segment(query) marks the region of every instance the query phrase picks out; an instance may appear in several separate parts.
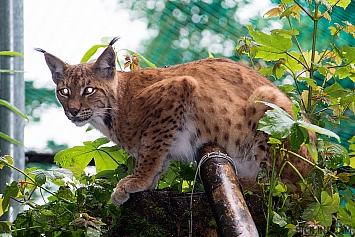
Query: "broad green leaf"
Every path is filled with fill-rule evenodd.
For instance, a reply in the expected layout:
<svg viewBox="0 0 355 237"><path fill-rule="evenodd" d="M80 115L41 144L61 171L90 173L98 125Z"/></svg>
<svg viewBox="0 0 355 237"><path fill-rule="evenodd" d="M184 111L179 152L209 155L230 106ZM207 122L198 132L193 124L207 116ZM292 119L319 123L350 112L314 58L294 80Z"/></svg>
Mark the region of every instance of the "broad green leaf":
<svg viewBox="0 0 355 237"><path fill-rule="evenodd" d="M2 210L7 210L7 209L9 205L10 199L12 197L17 197L19 191L18 184L16 181L13 181L11 184L6 186L3 192L2 201Z"/></svg>
<svg viewBox="0 0 355 237"><path fill-rule="evenodd" d="M295 29L290 30L282 29L273 29L275 30L271 30L271 32L281 36L285 38L292 38L292 36L294 36L299 35L299 31L298 31Z"/></svg>
<svg viewBox="0 0 355 237"><path fill-rule="evenodd" d="M308 184L311 184L311 187L313 195L319 200L321 199L321 193L323 189L324 185L324 172L318 169L312 169L308 175L306 180Z"/></svg>
<svg viewBox="0 0 355 237"><path fill-rule="evenodd" d="M260 73L267 77L273 75L273 68L272 66L270 67L262 67L259 71Z"/></svg>
<svg viewBox="0 0 355 237"><path fill-rule="evenodd" d="M295 59L300 59L301 55L299 53L293 52L288 52L285 59L286 59L285 63L284 63L286 68L289 70L291 70L294 75L295 75L299 72L303 70L303 68L302 64L298 61Z"/></svg>
<svg viewBox="0 0 355 237"><path fill-rule="evenodd" d="M302 80L306 81L308 85L312 87L314 89L316 89L317 88L316 81L313 79L306 77L299 77L298 80Z"/></svg>
<svg viewBox="0 0 355 237"><path fill-rule="evenodd" d="M333 143L328 141L324 141L325 148L326 147L327 147L326 151L329 155L329 160L328 167L331 168L335 169L338 168L339 165L344 165L346 166L350 164L350 158L347 149L346 149L342 146L338 144Z"/></svg>
<svg viewBox="0 0 355 237"><path fill-rule="evenodd" d="M92 144L95 148L99 148L101 146L110 142L110 140L108 138L104 137L100 138L99 138L92 142Z"/></svg>
<svg viewBox="0 0 355 237"><path fill-rule="evenodd" d="M287 8L286 9L280 16L280 18L287 17L287 19L290 15L291 16L295 18L299 21L300 21L300 14L302 11L302 10L297 4L293 4L295 5L292 5Z"/></svg>
<svg viewBox="0 0 355 237"><path fill-rule="evenodd" d="M353 64L355 63L355 47L351 47L347 45L343 45L342 49L341 47L341 52L343 57L346 61L346 65Z"/></svg>
<svg viewBox="0 0 355 237"><path fill-rule="evenodd" d="M285 213L282 213L281 215L274 211L273 212L273 218L272 220L273 222L281 227L283 227L287 225L287 218Z"/></svg>
<svg viewBox="0 0 355 237"><path fill-rule="evenodd" d="M13 159L12 157L8 155L3 155L5 156L0 156L0 169L2 169L6 164L13 165L14 163Z"/></svg>
<svg viewBox="0 0 355 237"><path fill-rule="evenodd" d="M91 57L96 53L99 48L106 48L107 46L107 44L97 44L99 45L95 45L90 48L84 55L81 60L80 63L88 62Z"/></svg>
<svg viewBox="0 0 355 237"><path fill-rule="evenodd" d="M43 172L38 174L35 176L35 179L36 185L41 186L46 183L46 176Z"/></svg>
<svg viewBox="0 0 355 237"><path fill-rule="evenodd" d="M8 233L7 235L6 232L10 232L11 231L10 228L12 224L12 222L6 221L0 221L0 236L3 237L12 237L12 235ZM0 215L1 217L3 213L1 211L1 206L0 208ZM0 200L0 207L1 205L1 198Z"/></svg>
<svg viewBox="0 0 355 237"><path fill-rule="evenodd" d="M73 173L71 170L62 168L57 168L59 169L53 169L45 170L37 169L32 171L27 174L31 175L35 175L35 180L43 184L38 184L40 185L44 184L47 178L51 181L53 182L59 180L59 179L68 178L73 179Z"/></svg>
<svg viewBox="0 0 355 237"><path fill-rule="evenodd" d="M297 123L294 123L291 128L291 130L290 143L293 150L299 150L301 146L304 142L305 139L304 134L301 129Z"/></svg>
<svg viewBox="0 0 355 237"><path fill-rule="evenodd" d="M351 67L349 66L344 66L340 68L335 71L335 75L336 75L340 78L338 79L342 79L348 77L350 73Z"/></svg>
<svg viewBox="0 0 355 237"><path fill-rule="evenodd" d="M285 138L291 133L291 127L297 122L299 126L311 131L328 136L336 138L340 143L340 137L336 134L328 129L322 128L316 125L310 124L302 120L295 121L289 114L276 105L271 103L260 101L255 102L261 102L275 110L270 110L266 111L266 116L260 119L258 127L258 130L264 131L265 133L269 134L278 139Z"/></svg>
<svg viewBox="0 0 355 237"><path fill-rule="evenodd" d="M344 88L338 83L332 85L327 87L324 91L329 95L334 98L342 98L346 97L350 92L351 94L351 90Z"/></svg>
<svg viewBox="0 0 355 237"><path fill-rule="evenodd" d="M64 168L75 167L79 168L83 170L90 162L93 158L94 159L97 173L103 170L114 170L118 166L119 160L123 160L122 159L121 153L118 152L117 148L108 148L100 147L101 145L106 144L109 140L105 138L100 138L92 142L84 142L84 146L77 146L58 152L54 158L55 162L60 165Z"/></svg>
<svg viewBox="0 0 355 237"><path fill-rule="evenodd" d="M254 30L250 25L246 25L249 31L249 33L257 43L261 44L262 45L258 47L258 52L256 55L257 58L261 58L266 61L271 60L277 60L283 57L284 59L286 56L286 52L292 48L292 41L290 38L286 38L281 35L276 31L272 31L270 35L264 33L260 31L254 31Z"/></svg>
<svg viewBox="0 0 355 237"><path fill-rule="evenodd" d="M55 179L59 179L68 178L72 180L73 178L73 172L70 170L62 168L59 168L55 169L51 169L46 172L51 173L54 178Z"/></svg>
<svg viewBox="0 0 355 237"><path fill-rule="evenodd" d="M338 211L338 217L339 219L337 223L355 227L355 213L349 213L345 208L341 207L340 207Z"/></svg>
<svg viewBox="0 0 355 237"><path fill-rule="evenodd" d="M307 123L304 121L299 120L298 122L297 120L298 125L308 130L331 137L332 137L338 140L339 143L340 141L340 137L336 134L328 129L322 128L316 125Z"/></svg>
<svg viewBox="0 0 355 237"><path fill-rule="evenodd" d="M275 75L276 78L279 79L283 76L285 72L283 68L279 67L275 67L274 65L273 71Z"/></svg>
<svg viewBox="0 0 355 237"><path fill-rule="evenodd" d="M345 9L346 9L346 8L351 2L351 0L339 0L341 1L337 0L324 0L327 2L331 5L337 4L336 5L336 6L341 7Z"/></svg>
<svg viewBox="0 0 355 237"><path fill-rule="evenodd" d="M292 125L296 123L294 119L286 112L276 105L271 103L266 102L262 102L263 103L268 106L274 109L275 110L270 110L266 111L266 116L259 120L258 130L264 131L266 133L271 135L276 138L280 139L285 138L291 133L291 129ZM255 101L257 102L261 102L261 101Z"/></svg>
<svg viewBox="0 0 355 237"><path fill-rule="evenodd" d="M307 221L315 221L313 220L319 221L322 226L329 227L332 223L332 214L337 212L339 210L340 204L340 198L338 193L334 193L331 197L326 191L322 191L321 194L321 198L320 203L316 202L309 205L307 207L304 211L302 215L302 218Z"/></svg>
<svg viewBox="0 0 355 237"><path fill-rule="evenodd" d="M11 110L23 118L27 120L28 120L28 117L25 115L18 109L10 103L4 100L0 99L0 105L4 106Z"/></svg>
<svg viewBox="0 0 355 237"><path fill-rule="evenodd" d="M341 207L340 208L338 212L338 216L339 220L337 221L341 224L344 224L350 226L351 228L355 228L355 203L349 197L345 196L346 201L345 208Z"/></svg>
<svg viewBox="0 0 355 237"><path fill-rule="evenodd" d="M19 53L20 52L8 51L0 51L0 55L9 56L15 56L24 57L23 54Z"/></svg>
<svg viewBox="0 0 355 237"><path fill-rule="evenodd" d="M101 231L95 228L89 227L87 227L85 236L88 237L97 237L101 236Z"/></svg>
<svg viewBox="0 0 355 237"><path fill-rule="evenodd" d="M278 182L278 183L275 187L272 193L272 197L273 196L281 197L282 193L284 193L288 190L287 189L286 185L280 182Z"/></svg>

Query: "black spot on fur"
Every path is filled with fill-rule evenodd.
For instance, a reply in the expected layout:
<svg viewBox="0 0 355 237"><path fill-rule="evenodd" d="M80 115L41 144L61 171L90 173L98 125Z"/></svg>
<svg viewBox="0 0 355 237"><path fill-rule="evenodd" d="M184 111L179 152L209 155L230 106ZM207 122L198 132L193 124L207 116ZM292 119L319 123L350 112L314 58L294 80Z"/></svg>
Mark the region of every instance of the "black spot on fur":
<svg viewBox="0 0 355 237"><path fill-rule="evenodd" d="M110 129L112 128L112 117L110 112L109 112L107 113L106 113L104 118L103 120L105 125Z"/></svg>

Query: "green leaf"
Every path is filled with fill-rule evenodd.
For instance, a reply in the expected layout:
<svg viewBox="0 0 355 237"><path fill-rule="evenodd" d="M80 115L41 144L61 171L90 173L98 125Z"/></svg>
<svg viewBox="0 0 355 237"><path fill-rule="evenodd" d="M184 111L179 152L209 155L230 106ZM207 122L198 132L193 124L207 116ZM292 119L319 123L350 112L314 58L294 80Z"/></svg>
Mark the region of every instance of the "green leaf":
<svg viewBox="0 0 355 237"><path fill-rule="evenodd" d="M336 6L341 7L345 9L346 9L346 8L351 2L351 0L339 0L341 1L337 0L324 0L327 2L331 5L337 4L336 5Z"/></svg>
<svg viewBox="0 0 355 237"><path fill-rule="evenodd" d="M282 193L284 193L288 190L287 189L286 185L280 182L278 182L278 183L275 187L272 193L272 196L281 197Z"/></svg>
<svg viewBox="0 0 355 237"><path fill-rule="evenodd" d="M122 156L118 149L110 147L108 148L100 147L101 145L106 144L109 140L106 138L100 138L92 142L84 142L84 146L76 146L59 152L55 155L54 160L57 164L61 165L63 168L74 167L79 168L83 170L89 164L92 159L94 159L96 167L96 171L99 172L103 170L114 170L118 165L120 160L122 160Z"/></svg>
<svg viewBox="0 0 355 237"><path fill-rule="evenodd" d="M23 58L24 57L23 54L19 53L20 52L8 51L0 51L0 55L9 56L18 56Z"/></svg>
<svg viewBox="0 0 355 237"><path fill-rule="evenodd" d="M257 102L261 102L270 107L274 109L275 110L270 110L266 111L266 116L259 120L258 130L264 131L266 133L271 135L276 138L280 139L285 138L291 133L291 127L296 123L294 119L286 112L276 105L271 103L259 101L255 101Z"/></svg>
<svg viewBox="0 0 355 237"><path fill-rule="evenodd" d="M90 48L84 55L81 60L80 63L88 62L91 57L96 53L99 48L106 48L107 46L107 44L97 44L99 45L95 45Z"/></svg>
<svg viewBox="0 0 355 237"><path fill-rule="evenodd" d="M286 52L292 48L292 42L291 38L285 38L284 36L286 31L278 31L274 30L270 35L266 34L261 31L254 31L254 29L249 25L245 26L248 28L249 33L257 43L261 44L262 45L258 47L258 52L255 57L257 58L261 58L264 60L268 61L277 60L281 58L285 58L286 56Z"/></svg>
<svg viewBox="0 0 355 237"><path fill-rule="evenodd" d="M287 225L287 218L285 213L282 213L281 215L274 211L273 212L273 216L272 220L273 222L281 227L283 227Z"/></svg>
<svg viewBox="0 0 355 237"><path fill-rule="evenodd" d="M8 141L17 145L24 146L23 144L15 139L14 139L7 135L1 132L0 133L0 138L2 138Z"/></svg>
<svg viewBox="0 0 355 237"><path fill-rule="evenodd" d="M347 203L345 204L345 208L341 207L339 208L338 213L338 219L339 217L338 223L346 225L354 229L355 227L355 204L350 198L346 197L345 196Z"/></svg>
<svg viewBox="0 0 355 237"><path fill-rule="evenodd" d="M300 110L300 106L298 102L296 100L292 99L292 110L293 116L294 118L298 118L298 117Z"/></svg>
<svg viewBox="0 0 355 237"><path fill-rule="evenodd" d="M317 88L316 81L313 79L306 77L299 77L298 80L302 80L306 81L308 85L312 87L314 89L316 89Z"/></svg>
<svg viewBox="0 0 355 237"><path fill-rule="evenodd" d="M311 184L312 191L314 196L319 200L321 199L321 193L323 189L324 185L324 172L318 169L312 169L308 175L307 178L307 183L310 184Z"/></svg>
<svg viewBox="0 0 355 237"><path fill-rule="evenodd" d="M0 69L0 73L22 73L25 71L21 70L14 70L4 69Z"/></svg>
<svg viewBox="0 0 355 237"><path fill-rule="evenodd" d="M8 235L3 233L7 232L10 232L10 228L12 224L11 222L7 221L0 221L0 236L3 237L10 237L13 235L9 234ZM0 217L2 214L0 209L0 211ZM0 200L0 205L1 203L1 198Z"/></svg>
<svg viewBox="0 0 355 237"><path fill-rule="evenodd" d="M46 180L46 176L43 172L38 174L35 176L35 179L36 185L41 186L44 184L45 184Z"/></svg>
<svg viewBox="0 0 355 237"><path fill-rule="evenodd" d="M8 206L9 206L10 198L13 197L17 197L19 191L18 184L16 181L13 181L11 184L6 186L3 192L2 206L2 210L7 210Z"/></svg>
<svg viewBox="0 0 355 237"><path fill-rule="evenodd" d="M18 109L10 103L4 100L0 99L0 105L4 106L11 110L23 118L27 120L28 120L28 117L25 115Z"/></svg>
<svg viewBox="0 0 355 237"><path fill-rule="evenodd" d="M8 207L7 205L5 209L3 207L3 198L0 198L0 216L1 216L7 211Z"/></svg>
<svg viewBox="0 0 355 237"><path fill-rule="evenodd" d="M343 45L342 49L341 47L342 58L344 58L346 62L347 65L355 63L355 47L351 47L347 45Z"/></svg>
<svg viewBox="0 0 355 237"><path fill-rule="evenodd" d="M305 139L303 131L301 129L297 123L294 123L291 128L291 135L290 140L291 146L293 150L299 150L302 144L304 143Z"/></svg>
<svg viewBox="0 0 355 237"><path fill-rule="evenodd" d="M327 147L326 151L329 157L329 161L328 166L330 168L336 169L337 167L341 165L345 165L346 166L350 164L350 158L347 149L346 149L342 146L340 144L336 144L328 141L324 141L325 148L326 147Z"/></svg>
<svg viewBox="0 0 355 237"><path fill-rule="evenodd" d="M284 29L273 29L275 30L271 30L271 32L281 36L285 38L292 38L292 36L294 36L299 35L299 31L298 31L295 29L288 30Z"/></svg>
<svg viewBox="0 0 355 237"><path fill-rule="evenodd" d="M297 120L298 125L308 130L321 134L331 137L332 137L338 140L339 143L340 141L340 137L338 135L331 131L327 129L319 127L319 126L307 123L307 122L299 120L298 122Z"/></svg>
<svg viewBox="0 0 355 237"><path fill-rule="evenodd" d="M97 229L91 227L87 227L86 234L85 236L88 237L97 237L101 236L101 231Z"/></svg>
<svg viewBox="0 0 355 237"><path fill-rule="evenodd" d="M323 191L322 191L321 195L321 199L320 203L316 202L311 204L305 209L303 215L302 213L302 218L307 221L315 221L313 220L319 221L321 225L327 227L331 226L332 222L332 214L337 212L339 210L340 204L340 198L338 193L334 193L332 196L327 193L329 192Z"/></svg>
<svg viewBox="0 0 355 237"><path fill-rule="evenodd" d="M0 156L0 169L2 169L5 165L10 164L8 165L13 165L14 163L13 159L12 157L8 155L3 155L5 156Z"/></svg>

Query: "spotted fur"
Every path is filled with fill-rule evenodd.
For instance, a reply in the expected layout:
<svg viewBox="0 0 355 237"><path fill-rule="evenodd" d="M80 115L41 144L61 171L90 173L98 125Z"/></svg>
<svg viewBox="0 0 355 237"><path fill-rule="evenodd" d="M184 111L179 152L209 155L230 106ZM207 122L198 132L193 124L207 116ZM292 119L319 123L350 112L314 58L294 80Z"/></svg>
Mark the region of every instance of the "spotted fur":
<svg viewBox="0 0 355 237"><path fill-rule="evenodd" d="M154 188L160 176L167 168L172 158L193 161L197 151L204 143L214 143L224 148L234 160L241 183L246 188L251 188L261 167L261 163L272 164L267 142L268 136L257 129L258 122L268 108L264 104L254 103L256 99L276 104L292 115L290 99L267 79L256 71L230 60L221 58L207 59L165 68L135 70L130 72L120 72L115 69L115 54L111 43L96 62L74 65L70 65L43 50L46 61L52 73L52 77L57 86L57 96L69 120L79 126L89 123L133 156L138 157L138 161L133 173L119 182L111 198L114 204L123 204L132 193ZM294 157L289 158L304 176L310 171L310 166ZM282 176L293 184L299 179L291 169L286 169ZM302 147L298 152L305 157L309 157L306 147Z"/></svg>

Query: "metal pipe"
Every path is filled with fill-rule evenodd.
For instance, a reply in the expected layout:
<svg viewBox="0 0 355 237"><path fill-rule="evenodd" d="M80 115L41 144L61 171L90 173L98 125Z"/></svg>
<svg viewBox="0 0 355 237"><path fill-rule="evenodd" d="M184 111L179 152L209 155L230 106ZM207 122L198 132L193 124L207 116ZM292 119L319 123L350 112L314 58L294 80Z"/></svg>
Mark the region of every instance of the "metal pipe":
<svg viewBox="0 0 355 237"><path fill-rule="evenodd" d="M23 0L0 0L0 51L15 51L23 54L24 49L23 45L24 41L23 32L24 32L23 15ZM23 73L0 73L0 99L5 100L9 102L24 113L24 104L25 86ZM24 139L24 120L19 116L4 106L0 106L0 131L13 138L23 143ZM4 139L0 138L0 155L9 155L13 157L15 166L23 170L25 162L24 147L11 143ZM18 57L0 56L0 69L19 70L24 70L24 61L22 57ZM7 184L19 179L19 174L15 171L5 167L0 172L0 195ZM0 218L2 220L13 221L16 217L18 210L18 204L11 200L9 211Z"/></svg>
<svg viewBox="0 0 355 237"><path fill-rule="evenodd" d="M212 144L208 144L201 148L198 155L199 161L200 177L203 183L205 190L207 196L218 227L218 236L221 237L237 236L242 237L255 237L259 236L255 225L243 196L232 159L227 156L221 147Z"/></svg>

